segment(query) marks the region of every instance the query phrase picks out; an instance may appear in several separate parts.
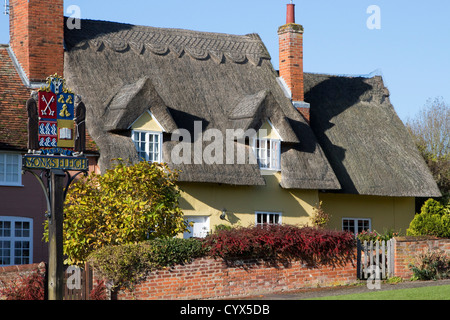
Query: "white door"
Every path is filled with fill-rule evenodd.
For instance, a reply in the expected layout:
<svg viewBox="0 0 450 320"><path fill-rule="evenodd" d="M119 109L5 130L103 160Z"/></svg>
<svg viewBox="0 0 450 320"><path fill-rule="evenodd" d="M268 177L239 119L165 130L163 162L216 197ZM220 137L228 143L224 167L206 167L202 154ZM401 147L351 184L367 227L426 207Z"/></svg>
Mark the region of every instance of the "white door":
<svg viewBox="0 0 450 320"><path fill-rule="evenodd" d="M192 217L187 217L188 222L193 222L193 227L189 227L189 229L190 233L187 232L183 234L185 239L192 238L203 238L207 236L210 231L210 221L209 216L190 216Z"/></svg>

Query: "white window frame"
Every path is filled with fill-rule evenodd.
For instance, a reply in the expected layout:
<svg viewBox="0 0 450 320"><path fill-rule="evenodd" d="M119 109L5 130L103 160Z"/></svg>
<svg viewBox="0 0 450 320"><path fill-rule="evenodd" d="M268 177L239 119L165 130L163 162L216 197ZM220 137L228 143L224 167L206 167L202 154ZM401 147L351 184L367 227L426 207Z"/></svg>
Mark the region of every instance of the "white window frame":
<svg viewBox="0 0 450 320"><path fill-rule="evenodd" d="M257 138L252 139L252 148L261 170L281 171L281 139ZM275 154L274 149L278 149Z"/></svg>
<svg viewBox="0 0 450 320"><path fill-rule="evenodd" d="M33 264L33 219L29 218L17 217L0 216L1 227L3 226L0 231L0 266L6 266L26 264ZM28 236L20 235L21 229L16 229L16 223L29 223ZM23 253L24 249L28 251L28 257L16 254L19 252ZM25 243L28 242L28 248L18 247L19 243ZM9 263L3 263L3 258L7 256L9 250ZM6 233L5 223L9 223L9 232ZM9 242L9 248L4 246ZM20 261L16 260L20 258Z"/></svg>
<svg viewBox="0 0 450 320"><path fill-rule="evenodd" d="M272 212L262 211L259 211L255 212L255 225L258 226L266 224L273 224L271 225L277 224L281 225L282 223L282 213L280 212ZM276 216L278 217L278 222L276 223L271 222L271 217L273 217ZM266 220L262 222L258 222L259 219L258 218L259 214L262 218L261 220Z"/></svg>
<svg viewBox="0 0 450 320"><path fill-rule="evenodd" d="M0 186L22 186L22 155L18 153L0 152ZM15 167L16 172L14 173L15 181L6 181L7 167L9 165ZM17 163L8 163L8 157L14 157Z"/></svg>
<svg viewBox="0 0 450 320"><path fill-rule="evenodd" d="M162 163L163 161L163 154L162 150L163 144L163 133L161 132L152 131L136 130L132 130L132 140L134 143L139 156L141 156L141 152L138 147L138 143L139 143L143 142L135 139L135 134L145 134L145 151L144 149L145 154L145 158L142 159L149 162L153 162ZM156 159L150 159L150 156L152 153L150 149L151 142L150 141L150 136L157 137L158 137L158 147L159 151Z"/></svg>
<svg viewBox="0 0 450 320"><path fill-rule="evenodd" d="M364 222L368 222L368 231L371 231L372 229L372 222L370 218L342 218L342 230L345 231L349 231L356 235L362 231L363 230L359 231L359 223L360 221ZM344 225L344 221L353 221L353 231L351 230L345 230Z"/></svg>

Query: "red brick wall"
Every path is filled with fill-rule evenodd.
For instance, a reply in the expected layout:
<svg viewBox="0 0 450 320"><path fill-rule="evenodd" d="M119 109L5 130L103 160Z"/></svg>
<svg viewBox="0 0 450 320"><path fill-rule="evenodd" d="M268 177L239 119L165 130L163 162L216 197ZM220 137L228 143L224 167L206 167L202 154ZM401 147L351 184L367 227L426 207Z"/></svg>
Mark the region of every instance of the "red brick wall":
<svg viewBox="0 0 450 320"><path fill-rule="evenodd" d="M309 268L298 262L293 262L292 265L286 266L279 264L275 266L267 265L260 261L242 261L242 265L236 266L228 266L221 260L217 260L204 258L195 260L192 264L181 266L176 266L172 269L152 272L145 280L137 284L132 292L123 288L116 295L117 300L160 300L229 298L243 296L249 296L270 293L295 291L304 288L312 288L351 284L356 282L356 267L349 263L343 267L331 267Z"/></svg>
<svg viewBox="0 0 450 320"><path fill-rule="evenodd" d="M25 277L38 271L45 272L46 266L44 262L38 264L24 265L13 266L3 267L0 266L0 288L2 288L6 285L9 285L10 283L19 279L22 277ZM0 294L0 300L2 300L2 296Z"/></svg>
<svg viewBox="0 0 450 320"><path fill-rule="evenodd" d="M10 0L10 45L24 71L30 81L34 82L43 81L50 75L57 73L63 77L64 65L64 50L63 46L64 34L64 15L63 0Z"/></svg>
<svg viewBox="0 0 450 320"><path fill-rule="evenodd" d="M450 256L450 239L441 239L430 237L400 237L395 239L394 248L394 253L395 265L394 269L395 275L404 279L410 279L413 275L412 271L409 268L409 264L414 262L414 260L416 253L429 249L433 250L437 249L445 251Z"/></svg>

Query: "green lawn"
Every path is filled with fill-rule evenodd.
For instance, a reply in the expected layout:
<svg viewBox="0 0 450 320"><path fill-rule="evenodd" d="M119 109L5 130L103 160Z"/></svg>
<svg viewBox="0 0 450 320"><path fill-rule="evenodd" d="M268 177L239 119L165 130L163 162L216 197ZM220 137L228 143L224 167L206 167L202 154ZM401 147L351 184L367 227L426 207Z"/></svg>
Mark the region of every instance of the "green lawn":
<svg viewBox="0 0 450 320"><path fill-rule="evenodd" d="M445 286L436 286L416 288L385 291L376 291L358 294L351 294L347 295L335 296L324 297L313 299L316 300L450 300L450 284Z"/></svg>

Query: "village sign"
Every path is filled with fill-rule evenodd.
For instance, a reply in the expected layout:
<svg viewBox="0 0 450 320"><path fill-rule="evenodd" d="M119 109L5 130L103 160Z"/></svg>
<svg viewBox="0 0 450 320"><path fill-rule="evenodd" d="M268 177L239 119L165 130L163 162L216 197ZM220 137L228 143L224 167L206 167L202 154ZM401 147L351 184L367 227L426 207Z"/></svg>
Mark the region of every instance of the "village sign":
<svg viewBox="0 0 450 320"><path fill-rule="evenodd" d="M43 189L47 203L47 207L49 254L47 291L49 300L63 300L64 275L63 262L63 235L64 203L69 186L80 173L87 174L89 167L87 159L84 155L85 147L85 118L86 110L80 96L76 96L67 87L63 78L56 74L47 78L47 83L37 91L33 91L27 102L28 122L28 154L24 155L22 165L24 172L28 172L35 176ZM40 174L36 174L35 170L41 170Z"/></svg>

